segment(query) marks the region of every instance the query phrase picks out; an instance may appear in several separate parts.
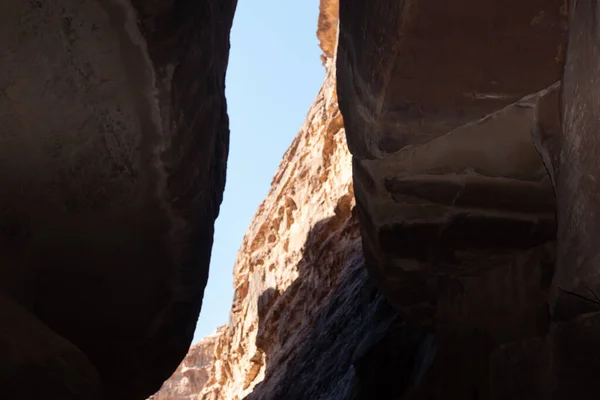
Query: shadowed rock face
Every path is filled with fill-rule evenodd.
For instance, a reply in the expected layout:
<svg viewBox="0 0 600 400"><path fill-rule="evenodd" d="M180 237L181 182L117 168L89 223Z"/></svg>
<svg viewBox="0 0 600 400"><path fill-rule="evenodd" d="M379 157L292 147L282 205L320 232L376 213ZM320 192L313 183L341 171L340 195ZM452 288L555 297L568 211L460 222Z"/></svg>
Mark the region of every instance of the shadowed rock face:
<svg viewBox="0 0 600 400"><path fill-rule="evenodd" d="M185 355L193 334L207 278L214 223L222 197L228 148L228 123L224 93L224 80L235 1L123 1L67 0L33 1L7 0L0 4L0 261L1 314L11 330L1 332L0 391L8 398L39 398L63 390L57 398L141 399L156 391ZM53 368L62 361L69 367ZM44 382L42 386L30 385L32 381Z"/></svg>
<svg viewBox="0 0 600 400"><path fill-rule="evenodd" d="M236 292L229 326L213 338L215 360L196 360L211 376L188 374L198 396L259 399L548 399L595 398L600 391L597 377L600 328L597 269L599 151L597 83L600 69L597 1L532 0L394 1L339 0L322 0L318 33L328 76L301 133L291 147L245 239L236 266ZM141 399L151 394L171 374L189 346L206 281L213 227L223 192L228 133L223 87L234 2L180 1L6 0L0 6L0 311L0 393L11 399ZM363 255L376 288L371 287L363 269ZM170 383L156 396L169 395Z"/></svg>
<svg viewBox="0 0 600 400"><path fill-rule="evenodd" d="M322 87L309 110L304 124L283 158L267 196L258 209L240 247L234 270L235 292L228 325L219 334L207 383L186 379L183 372L203 350L201 346L192 348L179 371L170 378L156 395L157 399L180 400L178 393L188 393L188 399L219 400L263 400L350 399L356 392L371 399L385 399L390 387L400 394L415 381L411 368L423 357L416 356L425 341L430 345L431 338L408 326L374 286L365 269L352 186L352 166L336 96L334 59L337 21L337 3L322 1L317 34L324 54L326 74ZM194 390L203 384L202 390Z"/></svg>
<svg viewBox="0 0 600 400"><path fill-rule="evenodd" d="M489 0L452 2L340 0L337 63L338 94L353 162L355 192L367 267L386 297L414 323L436 333L438 350L426 384L411 398L562 399L598 394L599 388L591 374L598 369L598 290L596 245L598 194L598 97L595 90L598 73L597 1L534 0L526 2Z"/></svg>
<svg viewBox="0 0 600 400"><path fill-rule="evenodd" d="M500 257L546 243L554 238L554 203L551 182L531 139L531 132L537 97L547 88L559 80L562 69L567 11L562 0L539 0L528 2L464 1L460 4L431 1L366 2L359 0L340 1L340 26L338 56L338 93L347 128L348 144L353 155L357 202L361 211L364 242L372 258L371 269L393 302L407 311L415 307L414 318L431 326L437 297L441 292L436 277L439 272L454 277L476 275L488 267L489 251ZM408 280L422 287L411 294L398 288Z"/></svg>
<svg viewBox="0 0 600 400"><path fill-rule="evenodd" d="M199 395L212 399L433 399L556 400L596 398L600 392L599 372L600 328L597 268L598 140L598 80L600 53L596 20L600 12L596 1L505 1L379 1L341 0L339 15L334 1L322 0L318 33L328 70L327 88L335 85L331 77L337 56L337 92L353 163L353 178L356 203L350 222L358 215L364 254L375 289L361 272L362 258L350 256L341 268L333 266L337 255L352 255L359 242L341 240L341 231L327 240L328 252L319 252L322 232L332 222L316 223L303 246L305 259L293 258L293 229L283 232L280 222L293 215L291 226L308 226L323 201L286 201L277 195L282 176L288 173L296 188L304 188L311 172L289 173L306 167L304 153L318 154L321 130L312 130L313 140L295 142L274 181L272 192L261 207L241 249L236 270L237 288L229 331L215 351L214 379ZM330 197L346 182L335 174L326 174L308 194L317 197L326 186ZM298 277L291 286L285 271L298 267ZM316 273L338 273L336 284ZM274 219L270 235L262 227ZM275 288L264 290L269 279L276 283ZM309 119L326 125L328 117ZM267 261L286 257L283 263Z"/></svg>

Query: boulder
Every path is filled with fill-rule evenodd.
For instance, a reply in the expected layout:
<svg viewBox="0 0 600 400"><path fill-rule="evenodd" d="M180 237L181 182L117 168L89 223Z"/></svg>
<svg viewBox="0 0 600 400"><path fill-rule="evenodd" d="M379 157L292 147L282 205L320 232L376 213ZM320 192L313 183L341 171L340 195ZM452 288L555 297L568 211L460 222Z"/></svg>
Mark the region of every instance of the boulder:
<svg viewBox="0 0 600 400"><path fill-rule="evenodd" d="M3 325L18 312L23 323L2 335L15 351L0 359L0 366L15 373L0 376L0 392L8 398L42 398L47 394L45 385L30 386L31 396L11 395L2 388L15 386L18 378L25 387L35 381L26 370L40 364L19 366L13 358L28 358L28 327L47 344L47 354L70 354L52 376L57 386L69 376L86 375L89 389L109 399L142 399L156 391L184 357L191 342L207 279L214 224L221 203L228 150L228 122L223 83L228 59L229 34L236 2L198 1L80 0L21 1L7 0L0 5L0 173L0 292L18 306L0 306ZM100 377L101 389L89 383ZM93 398L90 393L73 398Z"/></svg>

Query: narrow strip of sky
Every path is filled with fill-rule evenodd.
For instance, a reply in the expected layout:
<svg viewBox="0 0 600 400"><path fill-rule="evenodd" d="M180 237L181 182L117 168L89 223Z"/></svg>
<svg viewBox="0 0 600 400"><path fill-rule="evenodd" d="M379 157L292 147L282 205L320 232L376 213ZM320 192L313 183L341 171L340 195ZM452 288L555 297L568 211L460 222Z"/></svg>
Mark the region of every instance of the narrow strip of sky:
<svg viewBox="0 0 600 400"><path fill-rule="evenodd" d="M298 131L324 79L324 69L319 58L320 52L316 35L319 0L289 1L285 2L273 0L239 0L231 34L231 49L226 82L226 92L230 122L231 138L226 187L219 217L217 221L208 284L194 338L194 342L215 331L217 327L227 323L233 296L233 268L236 256L245 232L258 206L267 194L273 177L285 152Z"/></svg>

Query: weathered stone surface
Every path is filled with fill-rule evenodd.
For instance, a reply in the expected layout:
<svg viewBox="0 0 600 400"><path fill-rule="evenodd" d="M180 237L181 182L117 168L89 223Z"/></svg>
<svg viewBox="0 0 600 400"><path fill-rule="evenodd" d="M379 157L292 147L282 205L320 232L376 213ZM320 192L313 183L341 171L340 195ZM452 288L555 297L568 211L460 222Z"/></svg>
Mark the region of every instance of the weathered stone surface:
<svg viewBox="0 0 600 400"><path fill-rule="evenodd" d="M593 88L600 80L600 55L597 16L600 10L596 2L574 1L571 6L568 50L562 87L561 106L562 133L556 139L556 130L546 130L547 141L540 146L547 152L547 166L555 178L559 243L557 255L557 269L554 284L553 312L555 319L563 321L573 319L584 313L598 311L600 303L591 293L600 293L600 280L597 275L600 256L595 244L600 234L600 216L597 211L600 204L600 191L597 183L600 178L600 165L597 160L600 149L600 139L596 136L600 126L599 98ZM585 300L569 293L574 293L589 299Z"/></svg>
<svg viewBox="0 0 600 400"><path fill-rule="evenodd" d="M210 378L210 369L213 363L216 346L218 341L226 328L221 326L214 334L205 337L197 343L191 346L184 360L173 374L163 385L159 391L149 398L149 400L197 400L201 399L201 391Z"/></svg>
<svg viewBox="0 0 600 400"><path fill-rule="evenodd" d="M324 66L326 66L328 60L333 59L336 51L338 26L339 12L338 0L321 0L319 7L319 16L317 34L321 48L324 54L321 56Z"/></svg>
<svg viewBox="0 0 600 400"><path fill-rule="evenodd" d="M379 159L410 145L426 143L471 121L477 120L514 102L526 95L543 89L559 79L562 72L563 45L566 22L566 5L564 0L501 1L493 0L465 0L458 4L433 0L380 1L341 0L339 4L340 26L338 57L338 86L340 106L347 125L348 144L353 155L359 159Z"/></svg>
<svg viewBox="0 0 600 400"><path fill-rule="evenodd" d="M538 94L524 99L485 118L459 128L426 144L413 146L380 160L355 160L355 190L363 222L364 239L375 260L370 265L372 274L395 305L425 325L432 326L436 323L423 313L430 303L428 314L432 316L437 306L438 296L443 293L437 274L461 277L475 276L493 266L489 257L501 259L551 241L555 238L554 203L552 184L530 137ZM426 288L414 292L415 298L403 288L408 282Z"/></svg>
<svg viewBox="0 0 600 400"><path fill-rule="evenodd" d="M439 287L438 274L454 277L474 275L489 267L489 251L498 256L535 247L554 240L554 201L551 181L532 142L530 133L536 110L536 99L561 77L566 8L561 0L541 0L530 2L467 1L458 6L430 1L372 2L346 0L340 2L340 40L337 59L340 106L347 124L348 143L353 154L355 191L360 212L365 251L374 259L367 266L390 301L420 323L433 327L436 304L443 289ZM423 288L410 295L405 289L409 280L410 286Z"/></svg>
<svg viewBox="0 0 600 400"><path fill-rule="evenodd" d="M323 86L308 114L305 124L287 152L274 179L270 193L259 208L239 251L234 273L236 289L228 327L218 340L209 380L199 395L198 399L331 399L372 398L373 393L382 395L403 394L417 384L431 360L435 345L431 337L408 326L371 283L364 266L351 185L351 165L336 99L334 59L325 56L327 75ZM326 2L322 5L318 34L325 54L330 55L332 41L335 49L336 14ZM380 361L389 364L384 373L376 366ZM400 386L397 376L402 376Z"/></svg>
<svg viewBox="0 0 600 400"><path fill-rule="evenodd" d="M593 89L598 78L597 2L552 0L518 1L467 1L456 4L427 1L386 1L340 0L340 26L337 69L339 101L353 158L355 192L367 267L387 298L414 323L436 332L437 354L425 383L413 398L544 399L582 398L600 393L588 372L598 370L595 316L598 311L597 253L592 241L598 236L595 216L599 202L597 186L597 96ZM567 15L569 20L568 47L566 43ZM560 103L558 92L563 79Z"/></svg>
<svg viewBox="0 0 600 400"><path fill-rule="evenodd" d="M366 273L362 261L346 266L341 275L339 285L333 289L311 326L304 329L309 334L296 344L289 360L279 361L269 368L265 378L246 399L251 400L264 400L279 399L302 400L309 398L338 400L366 400L375 398L388 399L400 399L417 388L435 355L435 341L433 337L408 325L372 284Z"/></svg>
<svg viewBox="0 0 600 400"><path fill-rule="evenodd" d="M224 185L228 143L228 123L224 93L224 80L235 1L125 1L65 0L33 1L8 0L0 3L0 290L22 307L22 320L40 320L30 326L49 344L48 355L63 349L75 359L89 359L88 370L97 369L106 399L141 399L156 391L177 366L190 345L206 282L213 232ZM85 374L76 361L56 371L55 386L65 381L68 374ZM19 369L10 358L1 357L0 363L29 385L34 378ZM27 352L27 334L14 329L13 347ZM6 398L45 398L44 385L37 385L43 396L2 393ZM10 311L0 307L4 325ZM93 398L92 393L71 398Z"/></svg>
<svg viewBox="0 0 600 400"><path fill-rule="evenodd" d="M551 296L549 301L553 322L548 340L551 347L555 399L596 397L600 392L600 385L597 379L590 379L600 368L600 311L598 270L599 252L596 243L600 235L600 221L598 211L600 203L600 191L597 183L600 178L600 167L598 160L600 145L598 134L600 113L598 96L594 88L600 81L599 45L600 39L597 23L600 7L597 2L570 1L569 40L560 103L556 96L547 100L546 108L556 111L558 102L561 112L562 130L556 128L556 118L550 118L551 111L541 115L540 120L544 122L540 143L546 164L555 181L557 209L558 243L556 269Z"/></svg>
<svg viewBox="0 0 600 400"><path fill-rule="evenodd" d="M486 0L444 4L430 0L382 1L340 0L339 42L336 54L331 27L337 25L334 1L322 1L319 34L328 76L305 126L286 155L268 197L261 206L241 248L236 265L236 293L229 326L216 343L210 379L200 394L202 399L464 399L583 399L599 397L600 304L596 252L598 192L598 96L596 92L600 59L596 21L599 11L597 1L536 0L527 2ZM353 192L348 177L349 157L340 134L345 132L352 155ZM346 122L344 131L335 96L335 65L340 108ZM361 268L365 262L373 283ZM362 237L357 236L357 217Z"/></svg>
<svg viewBox="0 0 600 400"><path fill-rule="evenodd" d="M290 362L302 348L302 343L310 342L314 322L329 302L345 271L352 266L358 267L362 258L357 221L352 217L353 199L350 156L346 147L342 120L337 107L332 59L328 59L327 78L309 112L303 127L284 156L267 197L260 206L244 238L234 269L235 294L227 330L222 336L215 353L216 359L211 378L202 392L207 398L230 399L241 399L253 392L264 398L278 398L278 385L286 371L295 370L298 365ZM267 386L255 387L261 381Z"/></svg>
<svg viewBox="0 0 600 400"><path fill-rule="evenodd" d="M71 400L80 399L101 400L101 382L94 367L83 353L73 345L53 332L21 306L0 293L0 307L2 319L2 328L0 332L0 393L5 393L16 399L36 399L47 398Z"/></svg>

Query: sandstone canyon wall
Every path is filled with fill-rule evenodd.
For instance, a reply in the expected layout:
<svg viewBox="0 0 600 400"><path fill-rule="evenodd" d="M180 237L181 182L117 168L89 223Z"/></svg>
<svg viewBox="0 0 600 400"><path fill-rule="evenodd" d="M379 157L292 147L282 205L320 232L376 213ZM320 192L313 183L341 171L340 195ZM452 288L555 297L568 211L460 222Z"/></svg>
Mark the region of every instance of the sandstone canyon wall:
<svg viewBox="0 0 600 400"><path fill-rule="evenodd" d="M354 397L400 395L413 386L420 378L434 352L435 342L431 336L407 325L371 282L365 268L353 193L351 159L346 144L342 118L337 103L335 79L335 51L337 31L337 3L322 1L318 32L326 73L325 81L308 113L305 123L284 156L269 193L259 208L243 240L234 269L235 293L229 323L219 336L209 377L202 390L189 397L168 396L176 385L180 391L192 392L180 373L175 373L157 394L155 398L212 400L271 399L349 399ZM192 359L206 350L200 345L186 356ZM386 363L386 370L372 374L378 363Z"/></svg>
<svg viewBox="0 0 600 400"><path fill-rule="evenodd" d="M459 2L432 0L322 0L318 31L327 77L245 237L235 265L235 296L228 325L196 347L155 398L170 399L524 399L586 399L600 396L598 245L600 190L598 125L600 109L596 86L600 69L597 18L600 6L596 0L463 0ZM0 5L0 313L0 394L14 399L142 399L153 393L176 368L189 347L206 282L213 228L223 191L228 143L228 125L223 87L235 0L110 0L4 1Z"/></svg>
<svg viewBox="0 0 600 400"><path fill-rule="evenodd" d="M355 192L366 263L371 275L390 302L414 324L436 333L437 354L420 396L443 399L561 399L598 397L600 388L591 371L600 371L598 332L598 287L597 271L598 209L597 160L600 149L597 143L598 99L593 89L598 73L597 1L560 0L443 2L431 0L370 2L362 0L340 0L340 26L337 60L338 96L353 162Z"/></svg>
<svg viewBox="0 0 600 400"><path fill-rule="evenodd" d="M208 0L48 0L38 1L2 0L0 8L0 397L10 399L142 399L156 391L182 360L190 344L206 284L213 232L224 186L229 132L223 86L229 51L229 34L236 2Z"/></svg>
<svg viewBox="0 0 600 400"><path fill-rule="evenodd" d="M163 384L159 392L148 398L151 400L192 400L201 398L200 394L211 376L211 370L214 360L214 355L217 343L224 331L225 327L221 327L213 334L205 337L197 343L191 346L186 357L173 374L168 381Z"/></svg>
<svg viewBox="0 0 600 400"><path fill-rule="evenodd" d="M229 324L216 349L212 377L200 394L201 399L581 399L600 396L599 372L597 251L598 229L597 144L598 98L594 91L599 57L596 20L600 8L596 1L535 0L531 1L466 0L458 3L429 0L384 1L342 0L338 2L322 0L319 33L328 76L303 129L285 157L269 195L260 208L240 250L235 270L236 295ZM333 147L325 145L340 110L345 120L334 125L345 134L351 155L353 186L347 181L348 155L340 138ZM352 187L356 203L348 203L349 214L339 212L346 188ZM331 167L322 149L328 148L338 161ZM355 231L357 219L360 223L360 241ZM365 265L373 282L361 271Z"/></svg>

